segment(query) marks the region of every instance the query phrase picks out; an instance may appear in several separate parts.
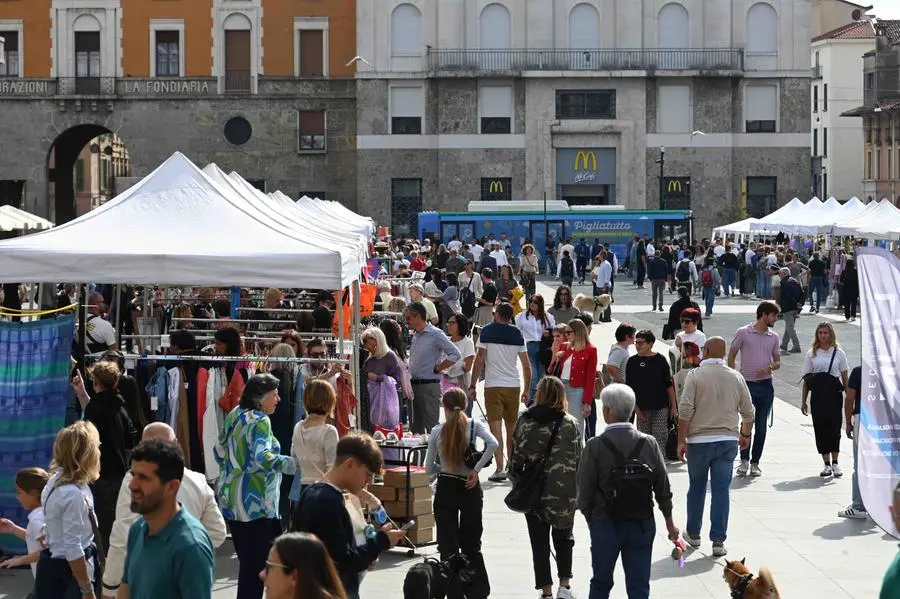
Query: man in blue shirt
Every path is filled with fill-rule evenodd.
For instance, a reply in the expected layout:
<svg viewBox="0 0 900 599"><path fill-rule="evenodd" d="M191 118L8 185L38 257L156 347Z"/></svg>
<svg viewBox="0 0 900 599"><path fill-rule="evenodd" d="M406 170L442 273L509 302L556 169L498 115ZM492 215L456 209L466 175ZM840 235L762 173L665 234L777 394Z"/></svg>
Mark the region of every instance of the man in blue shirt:
<svg viewBox="0 0 900 599"><path fill-rule="evenodd" d="M574 248L575 252L576 265L577 273L580 283L584 285L587 269L591 254L591 249L583 237Z"/></svg>
<svg viewBox="0 0 900 599"><path fill-rule="evenodd" d="M420 435L430 430L439 423L441 394L440 374L461 359L461 354L451 340L440 330L428 322L426 309L422 304L412 303L405 308L404 315L407 326L414 332L409 353L409 363L413 395L412 402L411 431Z"/></svg>
<svg viewBox="0 0 900 599"><path fill-rule="evenodd" d="M155 439L142 442L132 452L131 472L133 477L129 487L131 494L131 510L141 515L130 528L122 582L117 595L117 599L207 599L211 597L214 574L214 554L211 542L202 524L181 507L177 501L177 494L184 471L184 458L180 445L171 441Z"/></svg>

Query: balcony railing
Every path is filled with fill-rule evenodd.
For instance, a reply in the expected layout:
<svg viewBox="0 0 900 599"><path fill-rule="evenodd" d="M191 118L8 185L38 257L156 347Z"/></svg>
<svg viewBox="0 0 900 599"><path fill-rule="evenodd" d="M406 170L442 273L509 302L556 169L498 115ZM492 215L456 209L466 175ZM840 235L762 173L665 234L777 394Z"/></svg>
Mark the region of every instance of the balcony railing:
<svg viewBox="0 0 900 599"><path fill-rule="evenodd" d="M730 48L726 49L627 49L543 50L521 49L498 50L480 49L429 49L427 59L429 72L468 72L581 70L586 71L650 71L663 70L682 71L686 70L709 71L744 71L744 54L742 49Z"/></svg>
<svg viewBox="0 0 900 599"><path fill-rule="evenodd" d="M238 94L250 94L252 90L252 75L249 69L244 70L230 69L226 69L224 80L224 89L225 93Z"/></svg>
<svg viewBox="0 0 900 599"><path fill-rule="evenodd" d="M67 78L57 78L57 94L67 96L73 95L86 96L114 96L116 92L115 82L115 78L111 77L67 77Z"/></svg>
<svg viewBox="0 0 900 599"><path fill-rule="evenodd" d="M811 67L811 78L814 79L821 79L822 77L822 69L821 65L816 65Z"/></svg>

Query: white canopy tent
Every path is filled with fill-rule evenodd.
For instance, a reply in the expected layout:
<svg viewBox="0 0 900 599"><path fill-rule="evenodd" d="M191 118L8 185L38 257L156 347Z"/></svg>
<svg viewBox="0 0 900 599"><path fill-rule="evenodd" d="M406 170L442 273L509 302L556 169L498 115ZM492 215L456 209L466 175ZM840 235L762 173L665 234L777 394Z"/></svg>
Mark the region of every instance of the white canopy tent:
<svg viewBox="0 0 900 599"><path fill-rule="evenodd" d="M789 203L766 216L762 218L757 222L750 225L751 231L779 231L787 233L792 233L797 232L793 229L802 222L806 214L806 207L798 198L794 198Z"/></svg>
<svg viewBox="0 0 900 599"><path fill-rule="evenodd" d="M713 229L713 238L720 235L731 234L739 235L742 234L751 234L751 224L758 222L759 219L753 218L747 218L736 222Z"/></svg>
<svg viewBox="0 0 900 599"><path fill-rule="evenodd" d="M836 222L846 221L856 217L863 213L867 209L867 205L856 197L852 197L841 206L840 220Z"/></svg>
<svg viewBox="0 0 900 599"><path fill-rule="evenodd" d="M53 227L53 222L25 211L11 205L4 205L0 207L0 231L6 232L20 230L41 230L48 229Z"/></svg>
<svg viewBox="0 0 900 599"><path fill-rule="evenodd" d="M106 204L68 223L40 233L0 242L0 280L10 282L26 280L57 281L101 281L111 283L194 285L302 286L326 289L341 289L358 280L362 265L356 253L335 245L318 243L266 214L251 202L214 182L181 153L176 152L150 175Z"/></svg>
<svg viewBox="0 0 900 599"><path fill-rule="evenodd" d="M843 206L834 197L830 197L822 206L811 209L807 203L807 210L810 210L808 217L801 226L804 230L801 232L818 233L830 233L834 225L846 219L842 216Z"/></svg>
<svg viewBox="0 0 900 599"><path fill-rule="evenodd" d="M337 202L328 202L318 199L311 198L307 196L302 196L296 203L323 215L326 218L333 219L338 222L344 222L352 225L353 229L369 238L374 231L374 222L370 219L356 214Z"/></svg>
<svg viewBox="0 0 900 599"><path fill-rule="evenodd" d="M271 200L283 209L290 210L301 215L304 219L339 235L345 236L349 235L359 239L367 256L370 231L341 218L334 218L323 212L315 209L311 205L293 201L279 190L275 192L268 194Z"/></svg>
<svg viewBox="0 0 900 599"><path fill-rule="evenodd" d="M874 205L870 205L868 209L856 218L834 227L833 234L838 235L850 235L868 239L897 240L900 236L900 209L896 208L889 200L884 199Z"/></svg>

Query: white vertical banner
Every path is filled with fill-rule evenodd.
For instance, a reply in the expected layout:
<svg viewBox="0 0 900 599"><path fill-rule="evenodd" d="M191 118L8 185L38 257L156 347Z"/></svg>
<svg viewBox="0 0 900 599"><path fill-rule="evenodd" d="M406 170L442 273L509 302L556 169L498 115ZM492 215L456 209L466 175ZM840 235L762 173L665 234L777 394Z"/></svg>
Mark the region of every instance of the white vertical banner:
<svg viewBox="0 0 900 599"><path fill-rule="evenodd" d="M887 250L879 248L858 248L856 252L859 275L862 334L862 378L858 457L859 486L863 502L869 514L878 526L896 538L900 537L889 507L893 500L893 491L900 478L900 370L897 365L900 354L900 260Z"/></svg>

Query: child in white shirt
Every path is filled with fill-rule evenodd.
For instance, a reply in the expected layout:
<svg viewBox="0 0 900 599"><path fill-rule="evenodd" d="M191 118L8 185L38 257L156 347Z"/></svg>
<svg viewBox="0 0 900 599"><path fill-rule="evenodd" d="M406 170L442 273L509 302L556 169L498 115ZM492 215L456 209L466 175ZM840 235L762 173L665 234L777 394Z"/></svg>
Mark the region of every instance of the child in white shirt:
<svg viewBox="0 0 900 599"><path fill-rule="evenodd" d="M16 497L24 509L29 510L27 528L21 528L8 519L0 519L0 534L11 534L25 541L28 554L6 560L0 564L0 568L14 568L27 564L31 566L33 576L36 572L36 566L43 547L39 539L43 536L44 520L43 508L41 506L41 493L49 478L48 472L39 468L26 468L17 472L15 481Z"/></svg>

